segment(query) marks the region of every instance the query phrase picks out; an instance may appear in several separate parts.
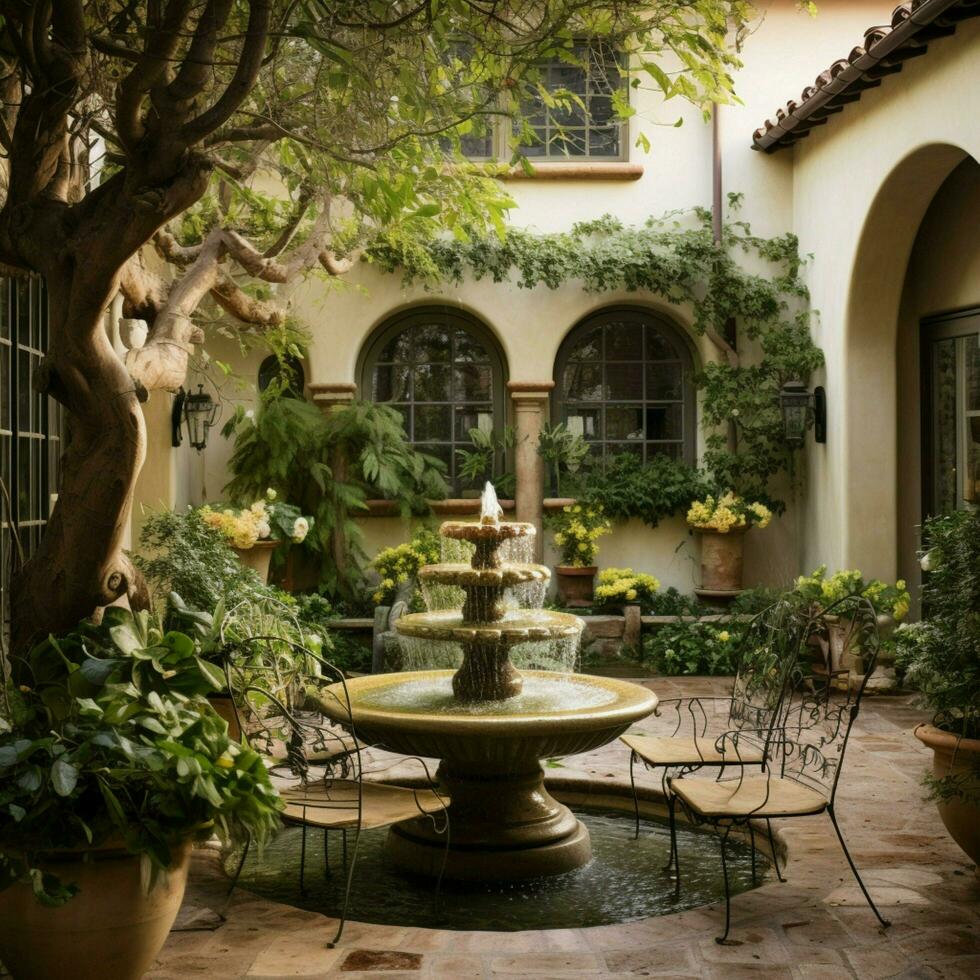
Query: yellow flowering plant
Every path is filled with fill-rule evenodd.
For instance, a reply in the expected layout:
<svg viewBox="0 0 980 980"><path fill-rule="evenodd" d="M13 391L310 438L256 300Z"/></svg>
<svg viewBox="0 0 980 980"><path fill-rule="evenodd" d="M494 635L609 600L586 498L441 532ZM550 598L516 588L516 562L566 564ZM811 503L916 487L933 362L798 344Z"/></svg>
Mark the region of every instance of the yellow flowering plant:
<svg viewBox="0 0 980 980"><path fill-rule="evenodd" d="M588 567L594 565L598 552L597 539L611 531L611 523L604 515L602 505L586 505L565 505L560 513L551 518L550 523L554 530L553 541L560 552L561 565L575 567Z"/></svg>
<svg viewBox="0 0 980 980"><path fill-rule="evenodd" d="M877 613L891 616L897 621L901 621L909 613L910 595L905 580L899 578L893 586L876 579L866 581L860 570L842 570L828 577L826 573L826 565L821 565L809 575L797 577L793 590L813 604L825 608L849 597L862 597L869 600Z"/></svg>
<svg viewBox="0 0 980 980"><path fill-rule="evenodd" d="M420 568L424 566L437 563L440 559L440 540L437 534L428 528L417 530L411 541L379 551L371 563L378 575L379 581L372 595L373 602L377 605L390 604L394 599L399 586L415 578Z"/></svg>
<svg viewBox="0 0 980 980"><path fill-rule="evenodd" d="M207 525L221 531L232 545L241 550L251 549L257 542L264 541L303 543L314 523L313 517L302 515L299 509L293 505L279 501L277 492L269 487L264 498L255 501L243 509L218 504L201 507L199 512L202 519Z"/></svg>
<svg viewBox="0 0 980 980"><path fill-rule="evenodd" d="M688 525L695 529L726 533L754 526L765 528L772 521L772 512L766 505L757 501L750 502L729 491L717 497L709 495L703 500L695 500L691 504L686 517Z"/></svg>
<svg viewBox="0 0 980 980"><path fill-rule="evenodd" d="M619 605L635 603L644 606L648 606L660 588L660 582L655 576L645 573L639 573L630 568L606 568L599 573L597 585L594 592L596 603L600 605Z"/></svg>

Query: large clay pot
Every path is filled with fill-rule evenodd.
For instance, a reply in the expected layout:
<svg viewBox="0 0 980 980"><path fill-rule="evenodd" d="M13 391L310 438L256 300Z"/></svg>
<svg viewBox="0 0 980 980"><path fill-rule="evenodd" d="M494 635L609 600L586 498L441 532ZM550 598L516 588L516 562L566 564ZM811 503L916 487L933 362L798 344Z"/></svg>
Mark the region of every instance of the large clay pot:
<svg viewBox="0 0 980 980"><path fill-rule="evenodd" d="M264 541L257 541L250 549L241 549L236 547L232 549L242 563L255 571L263 582L267 582L272 554L279 543L278 541Z"/></svg>
<svg viewBox="0 0 980 980"><path fill-rule="evenodd" d="M914 734L924 744L933 749L933 774L938 778L970 772L974 773L974 780L966 786L975 794L980 793L980 739L959 738L932 725L922 724L915 729ZM937 805L941 818L949 834L975 864L980 865L980 805L955 798Z"/></svg>
<svg viewBox="0 0 980 980"><path fill-rule="evenodd" d="M0 893L0 958L15 980L49 980L69 977L73 980L137 980L150 969L176 918L185 890L191 850L189 841L175 853L175 865L166 876L158 876L147 893L143 888L140 859L122 848L108 848L90 852L91 860L83 861L77 851L43 862L43 869L56 874L63 883L75 883L81 890L62 907L51 908L38 904L29 885L15 884Z"/></svg>
<svg viewBox="0 0 980 980"><path fill-rule="evenodd" d="M566 608L578 608L592 606L594 597L594 579L597 572L597 566L578 567L574 566L556 566L555 569L559 599Z"/></svg>
<svg viewBox="0 0 980 980"><path fill-rule="evenodd" d="M227 723L229 737L236 742L241 741L242 731L231 695L225 691L211 694L207 696L207 700L216 713Z"/></svg>
<svg viewBox="0 0 980 980"><path fill-rule="evenodd" d="M697 529L702 541L701 556L701 591L709 593L734 593L742 590L744 534L746 529L742 528L723 533L704 529Z"/></svg>

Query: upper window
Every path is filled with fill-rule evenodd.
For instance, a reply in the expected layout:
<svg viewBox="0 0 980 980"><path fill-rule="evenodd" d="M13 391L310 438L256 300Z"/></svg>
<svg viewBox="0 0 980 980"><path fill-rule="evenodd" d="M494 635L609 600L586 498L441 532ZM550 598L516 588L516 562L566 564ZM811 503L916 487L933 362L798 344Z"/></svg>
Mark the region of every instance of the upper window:
<svg viewBox="0 0 980 980"><path fill-rule="evenodd" d="M628 100L626 56L604 44L582 41L569 50L567 58L550 61L539 65L538 91L521 108L522 121L511 124L505 119L492 116L477 116L468 121L458 137L460 151L471 160L509 159L512 155L512 141L517 141L519 152L533 161L572 162L584 160L623 161L627 156L625 123L615 114L614 99Z"/></svg>
<svg viewBox="0 0 980 980"><path fill-rule="evenodd" d="M361 390L365 398L391 405L401 413L409 440L418 449L439 458L446 464L448 481L454 493L478 487L468 486L459 473L460 461L456 450L473 448L469 432L473 428L502 435L504 426L504 374L502 357L490 332L475 320L457 311L440 308L410 311L385 323L367 344L362 357Z"/></svg>
<svg viewBox="0 0 980 980"><path fill-rule="evenodd" d="M522 109L528 125L515 130L523 154L530 158L553 160L588 158L619 161L624 157L624 126L615 114L613 102L614 92L626 97L626 72L622 55L605 45L583 42L573 47L568 61L557 60L541 66L541 93Z"/></svg>
<svg viewBox="0 0 980 980"><path fill-rule="evenodd" d="M658 453L693 462L695 457L695 412L691 357L683 337L671 324L651 313L636 309L624 308L603 311L588 318L572 330L561 345L556 364L555 417L590 442L595 456L603 459L624 452L637 453L645 462Z"/></svg>

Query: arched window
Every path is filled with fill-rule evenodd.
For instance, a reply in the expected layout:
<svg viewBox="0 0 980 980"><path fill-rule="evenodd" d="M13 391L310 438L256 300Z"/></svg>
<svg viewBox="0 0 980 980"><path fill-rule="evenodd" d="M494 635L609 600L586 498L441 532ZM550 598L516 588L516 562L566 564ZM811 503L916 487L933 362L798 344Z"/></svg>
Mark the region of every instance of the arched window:
<svg viewBox="0 0 980 980"><path fill-rule="evenodd" d="M667 320L638 308L613 308L595 313L572 329L560 347L556 363L553 417L590 442L595 455L603 459L624 452L634 452L645 461L659 453L694 463L695 455L695 407L692 359L684 338Z"/></svg>
<svg viewBox="0 0 980 980"><path fill-rule="evenodd" d="M469 431L475 428L502 438L505 421L504 396L506 382L502 355L490 331L472 317L447 307L410 310L385 322L368 341L361 355L360 388L364 398L390 404L402 414L410 442L421 450L445 461L449 483L454 492L475 488L477 480L467 481L460 477L460 460L455 450L472 448Z"/></svg>

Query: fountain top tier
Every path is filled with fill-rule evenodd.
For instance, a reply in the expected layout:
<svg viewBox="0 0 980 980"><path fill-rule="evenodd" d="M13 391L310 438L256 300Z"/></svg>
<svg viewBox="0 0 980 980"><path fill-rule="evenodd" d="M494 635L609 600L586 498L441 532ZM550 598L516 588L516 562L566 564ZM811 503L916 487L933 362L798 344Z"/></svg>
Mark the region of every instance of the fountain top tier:
<svg viewBox="0 0 980 980"><path fill-rule="evenodd" d="M447 521L441 525L439 533L445 537L478 543L488 541L498 543L514 538L535 536L536 530L535 525L530 523L512 522L480 523L457 521Z"/></svg>
<svg viewBox="0 0 980 980"><path fill-rule="evenodd" d="M528 564L504 563L495 568L474 568L470 565L461 563L442 563L422 567L419 571L419 577L422 581L445 585L471 586L497 588L506 588L530 582L547 582L550 578L550 571L547 566Z"/></svg>

